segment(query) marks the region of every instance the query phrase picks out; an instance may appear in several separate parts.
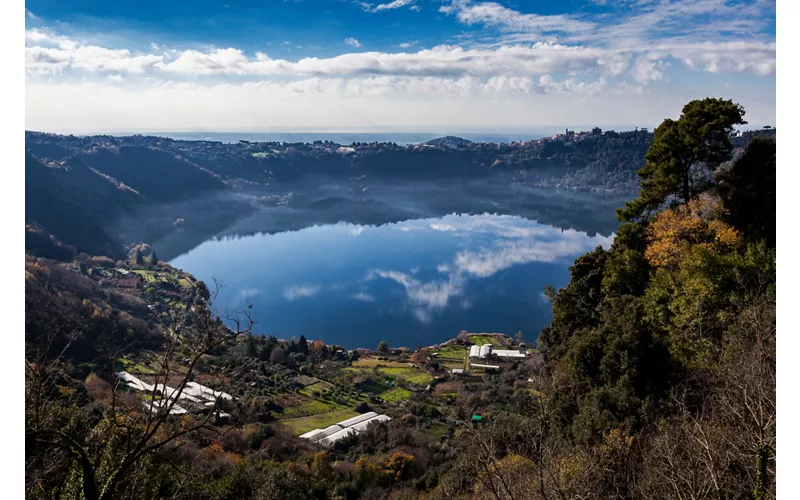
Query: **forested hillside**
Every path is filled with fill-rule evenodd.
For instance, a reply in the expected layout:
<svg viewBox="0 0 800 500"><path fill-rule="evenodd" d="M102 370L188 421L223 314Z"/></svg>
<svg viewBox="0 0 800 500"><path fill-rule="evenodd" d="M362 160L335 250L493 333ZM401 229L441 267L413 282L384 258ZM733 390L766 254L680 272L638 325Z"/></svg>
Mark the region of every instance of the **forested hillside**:
<svg viewBox="0 0 800 500"><path fill-rule="evenodd" d="M241 142L235 144L207 141L184 141L152 136L102 136L80 137L26 132L26 195L27 251L39 255L68 260L78 250L118 257L125 254L125 248L143 241L151 243L176 231L197 234L200 241L257 211L278 204L289 206L309 199L308 211L317 211L317 206L343 201L343 210L329 210L309 223L373 221L377 223L401 220L405 211L400 207L382 213L377 208L386 202L369 190L381 186L401 186L408 183L435 183L438 187L457 190L467 184L485 182L552 190L631 194L638 190L637 172L654 134L644 130L621 132L595 131L509 144L475 143L452 137L439 138L420 145L399 146L393 143L355 143L349 146L319 141L313 143ZM478 196L471 192L451 195L446 212L424 214L430 216L485 209ZM775 137L775 129L749 131L732 139L738 155L749 137L760 136ZM63 213L51 210L50 199L63 208Z"/></svg>
<svg viewBox="0 0 800 500"><path fill-rule="evenodd" d="M306 338L286 340L251 337L252 311L213 310L215 292L164 264L84 258L71 264L28 258L26 264L26 489L29 498L384 499L753 498L775 498L776 402L775 342L776 335L775 141L756 137L734 156L733 127L744 122L744 109L729 100L705 99L688 103L677 120L664 120L643 153L639 195L618 212L622 224L610 249L599 248L575 260L567 287L547 290L555 315L532 350L520 333L515 339L463 333L451 342L429 348L393 349L376 339L377 350L345 350ZM391 417L327 447L297 436L371 410ZM526 354L468 374L453 372L469 366L470 346L495 342ZM176 410L181 393L195 380L231 395L198 412ZM121 380L121 371L135 374L155 389L139 390ZM217 316L225 317L237 328L225 329Z"/></svg>

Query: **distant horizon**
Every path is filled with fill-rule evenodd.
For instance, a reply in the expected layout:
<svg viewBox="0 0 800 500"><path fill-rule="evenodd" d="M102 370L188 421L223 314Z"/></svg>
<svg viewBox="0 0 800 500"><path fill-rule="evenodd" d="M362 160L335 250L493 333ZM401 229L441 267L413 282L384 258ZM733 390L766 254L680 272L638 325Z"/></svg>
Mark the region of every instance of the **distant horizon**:
<svg viewBox="0 0 800 500"><path fill-rule="evenodd" d="M562 126L497 129L425 130L419 131L407 130L363 130L365 131L320 129L296 130L239 130L235 131L193 130L159 131L141 129L85 132L69 132L25 129L29 132L84 137L100 136L129 137L137 135L168 138L176 140L198 141L209 140L231 143L241 140L257 142L292 142L280 138L295 138L299 142L311 142L315 140L330 140L335 137L352 139L348 142L364 142L356 137L373 138L382 137L385 142L414 143L447 136L459 137L474 142L497 142L501 140L516 141L533 140L561 133L566 129L577 132L588 131L595 127L599 127L604 131L628 132L638 129L646 129L651 132L656 128L634 125L617 127L596 125L580 125L567 127ZM743 131L752 130L759 130L771 125L754 125L749 124L735 128Z"/></svg>

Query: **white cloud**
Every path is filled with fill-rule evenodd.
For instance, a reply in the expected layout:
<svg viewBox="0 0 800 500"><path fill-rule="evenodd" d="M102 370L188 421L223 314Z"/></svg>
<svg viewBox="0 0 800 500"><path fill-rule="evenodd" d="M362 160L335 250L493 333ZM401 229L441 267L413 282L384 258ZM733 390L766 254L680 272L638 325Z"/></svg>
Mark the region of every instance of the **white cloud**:
<svg viewBox="0 0 800 500"><path fill-rule="evenodd" d="M360 301L369 302L375 302L375 297L368 293L361 292L351 295L352 298Z"/></svg>
<svg viewBox="0 0 800 500"><path fill-rule="evenodd" d="M347 231L350 236L356 237L360 236L364 230L364 226L356 226Z"/></svg>
<svg viewBox="0 0 800 500"><path fill-rule="evenodd" d="M25 37L26 41L34 42L38 42L47 41L51 40L51 36L45 32L41 30L37 29L26 30Z"/></svg>
<svg viewBox="0 0 800 500"><path fill-rule="evenodd" d="M646 57L640 57L635 63L632 71L634 80L638 83L643 85L652 82L658 81L664 79L664 71L669 64L659 60L652 60Z"/></svg>
<svg viewBox="0 0 800 500"><path fill-rule="evenodd" d="M564 33L572 33L594 29L595 24L565 15L550 15L524 14L505 7L495 2L480 2L476 3L462 0L456 0L451 3L440 8L440 12L448 14L454 14L460 22L470 25L479 23L511 31L521 31L537 34Z"/></svg>
<svg viewBox="0 0 800 500"><path fill-rule="evenodd" d="M266 42L259 53L236 47L186 48L156 44L148 33L127 46L122 38L93 32L66 36L49 28L35 27L26 30L26 126L55 131L147 130L309 128L391 127L397 129L440 127L521 127L580 124L653 126L700 93L731 97L746 106L749 122L774 123L776 46L770 22L774 17L774 0L621 0L613 3L615 16L598 15L579 8L573 14L541 15L531 3L491 1L447 0L439 10L465 26L459 43L421 49L411 33L391 51L354 51L362 45L350 36L351 46L336 56L316 57L306 44L300 57L290 58L265 53L271 47L288 49L292 42ZM375 0L360 7L376 12L418 8L412 0ZM765 82L724 88L736 73L766 76ZM725 76L706 78L694 88L683 84L693 71ZM670 91L654 93L653 82ZM634 107L625 98L639 95Z"/></svg>
<svg viewBox="0 0 800 500"><path fill-rule="evenodd" d="M37 30L31 30L26 33L26 41L36 42L45 42L45 45L56 45L45 47L40 45L30 46L25 48L26 71L41 74L52 74L59 73L68 68L93 72L123 71L128 73L141 74L156 67L163 59L162 55L133 53L126 49L109 49L102 47L90 45L80 45L63 37L54 36Z"/></svg>
<svg viewBox="0 0 800 500"><path fill-rule="evenodd" d="M404 42L397 45L396 46L396 47L405 49L410 48L419 44L419 40L414 40L416 41Z"/></svg>
<svg viewBox="0 0 800 500"><path fill-rule="evenodd" d="M320 291L321 287L316 285L303 284L305 285L293 285L285 287L283 296L288 300L292 301L299 298L307 298L313 296Z"/></svg>
<svg viewBox="0 0 800 500"><path fill-rule="evenodd" d="M370 12L375 13L383 11L396 9L408 6L412 10L419 10L419 6L413 5L416 0L394 0L387 3L379 4L375 5L370 3L361 3L362 8L366 11Z"/></svg>
<svg viewBox="0 0 800 500"><path fill-rule="evenodd" d="M342 54L331 58L306 57L294 62L282 59L275 59L260 51L250 57L237 48L217 48L206 51L192 50L173 50L160 53L135 53L125 49L114 49L84 44L35 29L26 31L26 41L34 45L26 46L26 70L37 73L57 73L69 69L93 72L104 71L122 71L141 74L158 72L202 76L218 75L307 77L318 76L357 78L366 76L445 77L507 78L493 81L492 86L502 82L511 90L528 87L534 75L568 75L571 80L590 73L613 76L620 75L629 65L631 57L641 52L642 48L606 48L541 42L530 45L521 44L468 49L458 46L443 45L410 53L367 52ZM660 59L674 58L689 66L712 72L753 72L757 74L772 74L775 69L775 43L757 41L715 43L676 43L648 45L647 54L658 54ZM362 44L350 36L344 42L358 48Z"/></svg>
<svg viewBox="0 0 800 500"><path fill-rule="evenodd" d="M430 228L435 230L438 231L445 232L449 232L456 231L457 229L454 225L450 224L442 223L431 223Z"/></svg>

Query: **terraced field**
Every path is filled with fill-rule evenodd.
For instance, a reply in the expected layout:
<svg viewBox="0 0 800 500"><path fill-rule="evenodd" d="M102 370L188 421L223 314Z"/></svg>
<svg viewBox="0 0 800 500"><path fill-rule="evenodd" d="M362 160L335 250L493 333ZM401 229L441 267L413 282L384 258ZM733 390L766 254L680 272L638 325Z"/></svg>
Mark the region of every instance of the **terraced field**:
<svg viewBox="0 0 800 500"><path fill-rule="evenodd" d="M358 413L350 409L344 409L303 417L286 419L280 420L280 423L289 427L292 431L294 435L299 435L317 428L324 428L357 415Z"/></svg>
<svg viewBox="0 0 800 500"><path fill-rule="evenodd" d="M490 344L494 346L501 346L505 345L500 339L494 336L488 335L472 335L468 338L471 342L477 345L483 345Z"/></svg>
<svg viewBox="0 0 800 500"><path fill-rule="evenodd" d="M411 367L410 363L406 362L389 361L385 361L379 360L375 358L367 358L365 359L360 359L352 363L352 366L358 368L372 368L377 366L390 367Z"/></svg>
<svg viewBox="0 0 800 500"><path fill-rule="evenodd" d="M306 400L295 406L284 407L282 414L283 418L294 418L331 412L332 411L345 409L335 403L316 400Z"/></svg>
<svg viewBox="0 0 800 500"><path fill-rule="evenodd" d="M391 367L387 368L379 368L380 373L417 385L425 385L433 381L433 377L427 372L410 367L406 367L402 368L398 367Z"/></svg>
<svg viewBox="0 0 800 500"><path fill-rule="evenodd" d="M460 346L450 345L438 351L435 357L440 364L442 366L450 370L455 369L465 369L465 360L469 352L469 351L466 347Z"/></svg>

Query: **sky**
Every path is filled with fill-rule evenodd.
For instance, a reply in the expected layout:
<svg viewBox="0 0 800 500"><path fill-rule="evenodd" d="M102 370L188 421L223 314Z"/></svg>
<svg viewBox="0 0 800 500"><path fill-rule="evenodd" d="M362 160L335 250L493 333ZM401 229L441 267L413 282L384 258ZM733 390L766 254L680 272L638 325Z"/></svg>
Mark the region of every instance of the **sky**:
<svg viewBox="0 0 800 500"><path fill-rule="evenodd" d="M501 0L495 1L457 0L196 0L184 2L144 0L26 0L26 129L64 133L163 131L253 132L276 131L384 132L389 131L498 132L540 129L544 127L655 127L666 117L676 118L687 101L708 96L730 98L743 105L751 128L775 124L776 47L775 0Z"/></svg>

